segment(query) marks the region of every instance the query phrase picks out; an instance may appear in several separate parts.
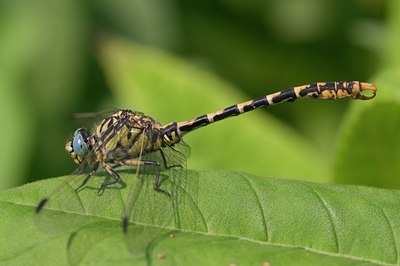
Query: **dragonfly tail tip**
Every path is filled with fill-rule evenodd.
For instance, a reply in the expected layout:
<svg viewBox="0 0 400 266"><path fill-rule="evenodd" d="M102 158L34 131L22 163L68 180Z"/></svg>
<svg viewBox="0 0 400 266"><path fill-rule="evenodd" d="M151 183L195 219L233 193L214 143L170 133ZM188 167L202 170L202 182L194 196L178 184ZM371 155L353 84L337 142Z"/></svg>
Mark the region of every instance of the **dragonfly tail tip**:
<svg viewBox="0 0 400 266"><path fill-rule="evenodd" d="M360 82L360 86L359 91L355 97L357 99L364 100L368 100L373 99L376 95L377 88L376 87L374 84L364 82Z"/></svg>

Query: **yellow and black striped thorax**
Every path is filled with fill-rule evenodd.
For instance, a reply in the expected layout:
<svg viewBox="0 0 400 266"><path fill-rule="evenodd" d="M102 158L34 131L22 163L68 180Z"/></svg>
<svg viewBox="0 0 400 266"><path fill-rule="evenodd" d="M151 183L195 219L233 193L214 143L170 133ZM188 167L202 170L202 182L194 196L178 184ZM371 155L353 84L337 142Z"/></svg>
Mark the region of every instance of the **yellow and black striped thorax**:
<svg viewBox="0 0 400 266"><path fill-rule="evenodd" d="M103 120L96 128L91 140L93 148L96 149L96 154L101 154L103 161L114 162L124 159L136 158L143 154L154 152L167 144L171 144L177 140L172 141L168 138L163 137L165 134L162 125L152 118L141 113L128 110L123 110L117 112Z"/></svg>
<svg viewBox="0 0 400 266"><path fill-rule="evenodd" d="M82 164L89 153L94 156L89 160L117 163L121 160L132 159L158 150L167 146L172 146L181 140L178 130L176 122L163 126L153 118L142 113L129 110L122 110L116 112L102 120L95 128L92 135L89 135L88 129L80 128L76 130L71 140L67 141L65 148L76 164ZM81 137L80 141L76 139Z"/></svg>
<svg viewBox="0 0 400 266"><path fill-rule="evenodd" d="M89 152L95 155L94 161L99 161L117 163L121 160L137 158L142 155L156 151L163 147L170 146L180 141L180 138L177 132L176 122L166 126L162 125L151 117L135 111L127 110L122 110L116 112L102 120L95 128L93 134L89 136L86 129L77 129L72 140L67 142L66 149L77 164L81 164ZM81 154L76 150L82 150L83 147L76 149L73 144L76 140L77 133L79 135L83 134L82 142L88 151Z"/></svg>

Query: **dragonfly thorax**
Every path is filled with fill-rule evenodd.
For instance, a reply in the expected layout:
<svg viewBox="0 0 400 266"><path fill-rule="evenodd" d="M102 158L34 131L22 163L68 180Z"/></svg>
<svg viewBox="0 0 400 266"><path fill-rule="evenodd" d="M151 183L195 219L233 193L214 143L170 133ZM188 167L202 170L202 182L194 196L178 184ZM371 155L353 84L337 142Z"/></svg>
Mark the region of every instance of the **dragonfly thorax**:
<svg viewBox="0 0 400 266"><path fill-rule="evenodd" d="M143 114L127 110L120 111L105 119L97 126L95 136L96 143L95 147L98 149L96 153L102 155L101 160L108 162L117 163L122 160L137 158L142 154L147 154L159 149L162 145L161 140L160 124L152 118Z"/></svg>
<svg viewBox="0 0 400 266"><path fill-rule="evenodd" d="M176 123L165 126L162 125L151 117L140 113L129 110L118 111L102 120L96 127L92 135L85 129L81 128L75 131L72 140L67 142L66 149L77 164L81 164L90 152L95 154L91 160L118 164L122 160L133 159L158 150L168 145L172 145L180 140L176 133Z"/></svg>

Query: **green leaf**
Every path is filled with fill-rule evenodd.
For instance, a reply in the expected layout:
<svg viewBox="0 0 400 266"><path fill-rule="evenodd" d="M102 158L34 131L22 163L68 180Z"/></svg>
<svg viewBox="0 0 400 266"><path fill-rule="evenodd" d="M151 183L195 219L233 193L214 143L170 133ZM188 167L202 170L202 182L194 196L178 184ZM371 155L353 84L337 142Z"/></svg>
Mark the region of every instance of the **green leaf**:
<svg viewBox="0 0 400 266"><path fill-rule="evenodd" d="M250 98L240 94L236 88L208 72L160 50L147 48L125 40L110 37L103 40L100 44L100 58L111 87L122 107L127 107L150 115L164 123L188 120L205 113L209 113L246 100ZM185 139L192 148L192 157L189 162L190 168L200 169L209 168L237 169L258 174L265 174L266 168L264 162L268 162L267 173L271 176L288 176L310 180L329 181L323 177L328 177L327 170L328 156L324 155L317 150L314 144L288 126L278 121L273 116L259 110L235 119L229 119L188 135ZM311 162L319 161L311 166Z"/></svg>
<svg viewBox="0 0 400 266"><path fill-rule="evenodd" d="M179 229L171 219L171 201L163 194L152 191L152 181L144 182L130 225L128 234L124 236L119 218L124 201L131 185L139 180L126 173L120 174L127 186L120 189L108 189L99 197L96 190L104 177L94 177L82 191L75 193L73 189L81 180L76 180L51 199L43 212L36 216L34 209L41 198L70 176L33 183L0 193L0 239L0 261L1 265L42 264L97 264L216 265L261 265L267 262L272 265L386 265L399 263L400 219L400 191L344 185L326 185L294 180L260 177L248 174L228 171L188 171L187 185L178 209ZM149 202L157 204L150 209Z"/></svg>
<svg viewBox="0 0 400 266"><path fill-rule="evenodd" d="M398 85L400 81L400 68L384 71L374 79L374 83L378 86L377 97L371 102L356 105L349 114L343 126L342 131L338 139L338 146L333 170L334 170L335 181L339 183L358 184L362 184L371 186L389 188L400 188L400 178L399 180L400 166L399 162L400 154L400 145L399 141L400 131L400 94L398 89Z"/></svg>

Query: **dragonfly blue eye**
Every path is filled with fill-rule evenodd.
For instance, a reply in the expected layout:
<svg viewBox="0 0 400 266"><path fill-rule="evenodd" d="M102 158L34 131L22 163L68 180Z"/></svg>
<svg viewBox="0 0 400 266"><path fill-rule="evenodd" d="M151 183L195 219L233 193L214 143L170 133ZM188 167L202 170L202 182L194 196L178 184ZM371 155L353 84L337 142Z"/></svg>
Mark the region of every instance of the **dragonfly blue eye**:
<svg viewBox="0 0 400 266"><path fill-rule="evenodd" d="M72 143L73 149L76 154L77 155L83 158L87 155L88 151L88 147L87 143L88 133L86 129L81 129L81 128L77 130L76 130L73 137Z"/></svg>

